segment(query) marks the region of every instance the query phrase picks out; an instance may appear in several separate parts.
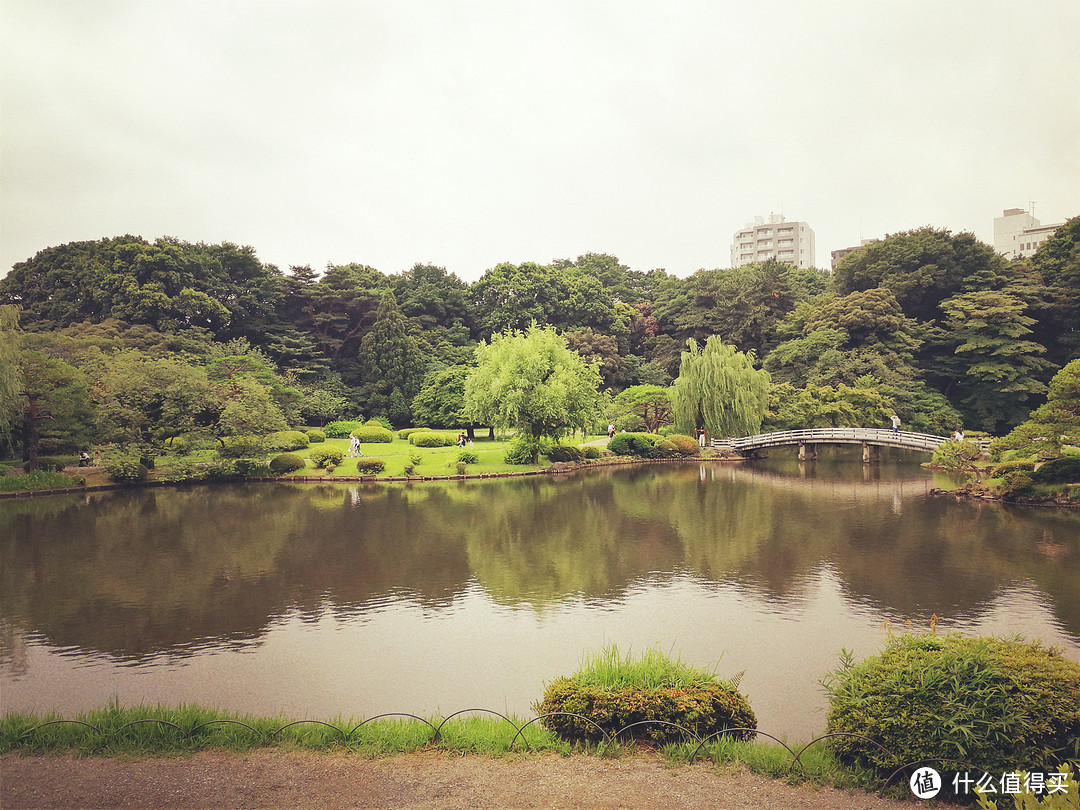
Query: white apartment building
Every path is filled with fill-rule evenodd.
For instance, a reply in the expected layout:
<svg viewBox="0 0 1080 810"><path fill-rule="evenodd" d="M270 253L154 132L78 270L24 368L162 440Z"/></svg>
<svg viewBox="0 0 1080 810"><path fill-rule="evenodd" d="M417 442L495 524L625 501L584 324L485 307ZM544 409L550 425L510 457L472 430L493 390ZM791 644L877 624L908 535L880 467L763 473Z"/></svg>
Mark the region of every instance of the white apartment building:
<svg viewBox="0 0 1080 810"><path fill-rule="evenodd" d="M731 268L772 259L799 268L813 268L816 260L814 232L806 222L787 222L782 214L770 214L767 223L764 217L758 217L735 234L731 247Z"/></svg>
<svg viewBox="0 0 1080 810"><path fill-rule="evenodd" d="M1004 209L1003 216L994 218L994 247L997 252L1010 259L1032 257L1040 245L1048 239L1063 223L1045 226L1041 226L1039 220L1023 209Z"/></svg>

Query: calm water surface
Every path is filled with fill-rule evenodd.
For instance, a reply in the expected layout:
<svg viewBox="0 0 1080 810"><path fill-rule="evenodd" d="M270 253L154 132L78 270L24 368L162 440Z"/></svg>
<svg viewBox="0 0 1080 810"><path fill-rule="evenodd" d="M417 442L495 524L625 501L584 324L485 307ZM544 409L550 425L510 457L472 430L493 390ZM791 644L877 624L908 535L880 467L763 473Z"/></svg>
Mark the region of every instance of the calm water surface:
<svg viewBox="0 0 1080 810"><path fill-rule="evenodd" d="M889 630L926 629L935 613L942 631L1039 637L1080 662L1080 513L958 502L926 493L943 482L917 466L922 457L893 452L879 465L863 466L856 451L839 451L812 464L800 464L788 454L752 464L680 464L601 470L571 476L371 486L273 484L116 492L0 502L0 699L4 711L55 711L69 715L117 700L124 704L197 702L239 712L321 719L403 712L428 715L478 707L529 716L546 680L575 671L585 654L610 644L638 651L654 646L727 676L738 672L763 731L805 741L824 728L824 699L817 680L836 666L842 647L862 657L878 651Z"/></svg>

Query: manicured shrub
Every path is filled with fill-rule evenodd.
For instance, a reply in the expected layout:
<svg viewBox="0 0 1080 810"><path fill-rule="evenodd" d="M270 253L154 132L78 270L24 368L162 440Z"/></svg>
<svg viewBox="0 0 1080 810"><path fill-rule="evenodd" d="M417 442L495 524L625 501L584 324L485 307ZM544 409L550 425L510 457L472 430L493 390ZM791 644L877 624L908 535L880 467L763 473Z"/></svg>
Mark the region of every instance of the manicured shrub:
<svg viewBox="0 0 1080 810"><path fill-rule="evenodd" d="M269 467L270 471L279 475L303 469L307 466L304 458L299 455L290 453L286 453L277 456L269 462Z"/></svg>
<svg viewBox="0 0 1080 810"><path fill-rule="evenodd" d="M603 738L602 730L610 735L636 723L648 723L629 729L628 735L664 743L686 739L686 733L667 724L676 724L703 738L724 729L755 729L757 724L756 717L746 700L731 683L708 672L690 667L655 650L648 652L638 662L622 656L612 647L595 656L583 669L571 677L560 677L547 684L542 700L532 707L537 714L568 713L545 718L540 722L560 736L571 741L596 741ZM748 741L755 735L752 731L732 732L731 738Z"/></svg>
<svg viewBox="0 0 1080 810"><path fill-rule="evenodd" d="M309 429L306 433L310 444L324 442L326 438L325 434L322 430L316 429Z"/></svg>
<svg viewBox="0 0 1080 810"><path fill-rule="evenodd" d="M463 461L457 461L455 464L456 473L459 475L465 475L467 470L467 462Z"/></svg>
<svg viewBox="0 0 1080 810"><path fill-rule="evenodd" d="M362 443L392 443L394 438L393 432L377 424L370 424L354 429L350 434L355 437Z"/></svg>
<svg viewBox="0 0 1080 810"><path fill-rule="evenodd" d="M479 458L475 451L465 450L460 450L457 456L457 461L467 464L475 464L479 463Z"/></svg>
<svg viewBox="0 0 1080 810"><path fill-rule="evenodd" d="M584 460L584 451L578 447L574 446L559 444L554 444L545 454L547 458L554 462L578 462Z"/></svg>
<svg viewBox="0 0 1080 810"><path fill-rule="evenodd" d="M404 440L408 440L412 434L423 431L431 431L431 428L425 427L411 427L402 429L397 432L398 438Z"/></svg>
<svg viewBox="0 0 1080 810"><path fill-rule="evenodd" d="M343 459L345 454L341 449L330 447L320 447L311 451L308 456L316 468L324 468L339 465Z"/></svg>
<svg viewBox="0 0 1080 810"><path fill-rule="evenodd" d="M375 416L365 422L365 426L378 426L392 432L393 431L393 427L389 419L384 416Z"/></svg>
<svg viewBox="0 0 1080 810"><path fill-rule="evenodd" d="M1029 473L1033 472L1035 463L1033 459L1019 459L1001 463L992 468L988 476L994 479L1006 477L1010 473L1017 471L1021 471Z"/></svg>
<svg viewBox="0 0 1080 810"><path fill-rule="evenodd" d="M930 759L958 759L994 773L1021 770L1047 771L1073 753L1080 742L1080 664L1069 661L1054 649L1031 643L995 639L904 635L890 640L882 653L855 665L849 657L822 681L830 700L826 733L847 732L867 736L893 754L893 760L874 745L855 737L834 737L832 744L841 758L889 772L901 764Z"/></svg>
<svg viewBox="0 0 1080 810"><path fill-rule="evenodd" d="M269 434L266 438L268 449L272 451L289 451L300 450L308 447L310 443L308 436L304 432L293 430L286 430Z"/></svg>
<svg viewBox="0 0 1080 810"><path fill-rule="evenodd" d="M618 433L609 441L608 448L612 453L619 455L632 455L644 458L651 458L658 437L653 434L643 433Z"/></svg>
<svg viewBox="0 0 1080 810"><path fill-rule="evenodd" d="M664 437L676 446L677 450L677 455L681 457L692 457L700 455L701 448L698 442L695 438L682 434L672 433Z"/></svg>
<svg viewBox="0 0 1080 810"><path fill-rule="evenodd" d="M585 459L594 460L601 458L603 454L602 449L597 446L589 446L582 448Z"/></svg>
<svg viewBox="0 0 1080 810"><path fill-rule="evenodd" d="M409 437L409 441L413 446L431 448L431 447L454 446L457 442L456 434L433 432L435 431L420 431L412 433Z"/></svg>
<svg viewBox="0 0 1080 810"><path fill-rule="evenodd" d="M384 460L378 458L366 457L357 458L356 464L358 472L365 473L377 473L382 472L385 468L386 464Z"/></svg>
<svg viewBox="0 0 1080 810"><path fill-rule="evenodd" d="M347 438L351 432L363 426L362 421L352 420L342 420L328 423L323 429L324 433L327 438Z"/></svg>
<svg viewBox="0 0 1080 810"><path fill-rule="evenodd" d="M1080 458L1072 455L1048 461L1038 467L1032 474L1032 481L1036 484L1059 484L1080 482Z"/></svg>

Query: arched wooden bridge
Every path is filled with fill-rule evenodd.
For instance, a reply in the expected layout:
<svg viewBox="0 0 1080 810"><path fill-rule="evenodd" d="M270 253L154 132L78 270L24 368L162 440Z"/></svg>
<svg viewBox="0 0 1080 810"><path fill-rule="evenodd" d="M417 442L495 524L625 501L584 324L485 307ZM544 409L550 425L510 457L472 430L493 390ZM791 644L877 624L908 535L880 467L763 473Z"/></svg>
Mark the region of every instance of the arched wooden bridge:
<svg viewBox="0 0 1080 810"><path fill-rule="evenodd" d="M815 446L819 444L862 444L864 462L877 460L877 448L888 446L933 453L948 437L905 431L893 431L888 429L837 427L781 431L725 440L713 440L712 446L729 447L744 455L751 455L757 451L771 447L786 446L799 446L799 460L814 458Z"/></svg>

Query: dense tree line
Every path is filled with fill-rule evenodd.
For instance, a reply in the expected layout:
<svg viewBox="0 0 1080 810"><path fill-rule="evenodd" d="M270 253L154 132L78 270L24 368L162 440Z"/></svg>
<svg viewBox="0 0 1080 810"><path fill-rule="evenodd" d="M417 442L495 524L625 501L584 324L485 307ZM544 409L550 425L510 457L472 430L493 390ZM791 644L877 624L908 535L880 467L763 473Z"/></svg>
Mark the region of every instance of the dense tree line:
<svg viewBox="0 0 1080 810"><path fill-rule="evenodd" d="M438 266L422 264L393 275L362 264L280 269L259 261L253 248L126 236L51 247L16 265L0 285L0 441L23 452L56 451L102 441L158 443L196 431L225 443L228 436L342 417L384 415L397 425L464 426L477 416L464 412L467 379L478 355L493 355L500 337L536 327L553 331L597 373L607 399L596 402L596 421L652 429L693 416L720 424L720 413L687 400L689 380L669 389L684 367L731 346L769 374L766 387L745 368L764 409L764 428L849 424L881 425L894 410L909 428L945 433L959 425L1003 435L1046 400L1047 384L1057 370L1080 355L1080 219L1068 221L1030 260L1008 261L972 236L928 227L891 236L849 254L831 275L769 261L735 269L701 270L686 278L630 269L608 254L590 254L546 263L498 264L470 285Z"/></svg>

